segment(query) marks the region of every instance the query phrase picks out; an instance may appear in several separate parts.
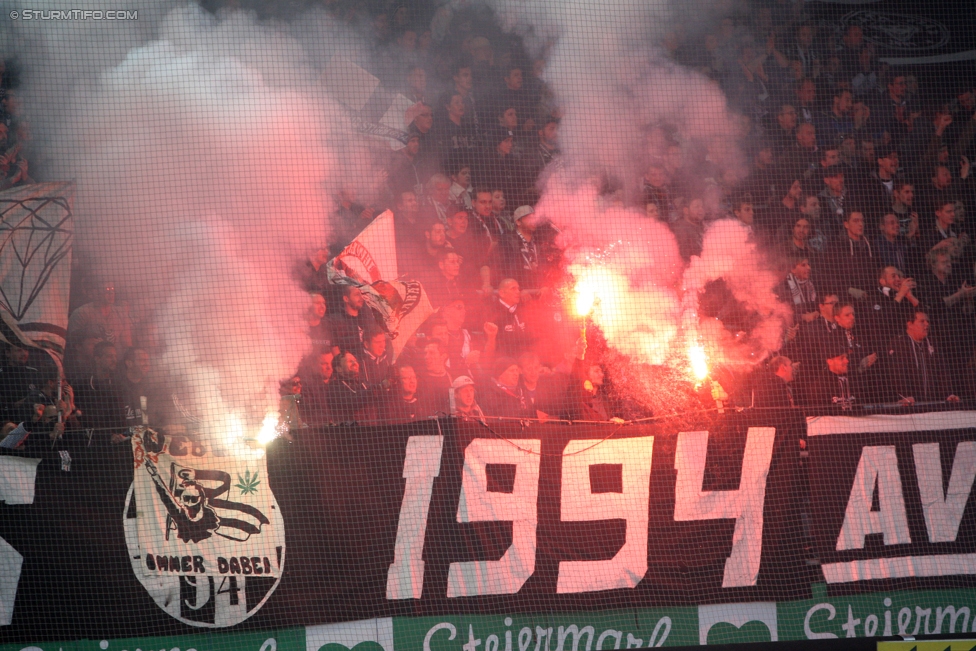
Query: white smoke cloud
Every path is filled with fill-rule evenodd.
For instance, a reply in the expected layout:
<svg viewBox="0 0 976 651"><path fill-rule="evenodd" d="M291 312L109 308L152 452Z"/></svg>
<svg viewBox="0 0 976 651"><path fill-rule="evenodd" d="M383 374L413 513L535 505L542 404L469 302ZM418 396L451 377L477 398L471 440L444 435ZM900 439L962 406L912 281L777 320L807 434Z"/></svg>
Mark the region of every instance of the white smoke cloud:
<svg viewBox="0 0 976 651"><path fill-rule="evenodd" d="M183 383L191 406L211 422L225 422L230 413L254 428L269 407L276 407L277 381L293 372L308 343L302 316L309 300L289 275L297 258L328 241L332 191L345 179L371 176L344 109L328 97L318 82L320 62L336 52L320 47L308 52L302 43L335 28L324 14L313 14L293 36L284 25L262 24L243 11L214 17L193 6L176 7L163 16L141 5L139 24L97 25L76 23L15 26L20 30L13 44L24 67L24 93L47 177L76 180L76 253L99 276L113 278L120 293L152 324L162 352L160 366Z"/></svg>

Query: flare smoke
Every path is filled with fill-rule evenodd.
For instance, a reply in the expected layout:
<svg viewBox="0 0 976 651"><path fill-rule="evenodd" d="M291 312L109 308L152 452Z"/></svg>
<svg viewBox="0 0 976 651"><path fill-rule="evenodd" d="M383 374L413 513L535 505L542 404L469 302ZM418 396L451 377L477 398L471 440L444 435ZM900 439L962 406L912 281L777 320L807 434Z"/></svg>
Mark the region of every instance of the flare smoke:
<svg viewBox="0 0 976 651"><path fill-rule="evenodd" d="M112 25L85 23L18 24L13 47L23 63L25 105L31 108L38 156L48 177L76 180L77 254L97 277L113 280L136 320L153 325L148 335L161 352L161 369L181 381L185 399L195 412L211 423L227 422L229 416L255 427L269 406L276 406L277 381L293 372L308 345L302 315L309 301L289 275L295 259L328 241L332 191L352 176L369 177L343 110L325 94L317 80L316 64L331 53L319 44L307 51L302 45L338 31L325 13L307 15L295 37L284 26L264 25L243 11L214 17L191 5L173 9L139 5L139 21ZM346 38L351 51L358 47L354 37Z"/></svg>
<svg viewBox="0 0 976 651"><path fill-rule="evenodd" d="M638 203L644 170L666 152L665 131L672 133L687 152L708 151L712 177L699 179L704 187L741 174L742 156L735 142L739 120L727 107L724 96L715 83L666 59L656 44L669 27L670 8L667 2L624 1L609 4L595 0L554 3L548 0L497 0L496 6L507 28L525 35L529 45L547 56L544 78L551 87L564 114L560 127L561 167L544 180L543 195L537 213L552 220L561 231L572 271L577 280L595 265L623 278L615 304L623 313L598 319L611 346L640 363L660 364L686 355L687 345L701 341L713 362L754 363L778 347L786 312L771 291L778 279L764 264L741 224L718 221L706 233L702 255L686 265L667 226L647 220L639 211L614 206L621 200ZM709 281L724 279L734 298L759 319L752 331L736 337L716 322L700 322L697 309L698 295Z"/></svg>

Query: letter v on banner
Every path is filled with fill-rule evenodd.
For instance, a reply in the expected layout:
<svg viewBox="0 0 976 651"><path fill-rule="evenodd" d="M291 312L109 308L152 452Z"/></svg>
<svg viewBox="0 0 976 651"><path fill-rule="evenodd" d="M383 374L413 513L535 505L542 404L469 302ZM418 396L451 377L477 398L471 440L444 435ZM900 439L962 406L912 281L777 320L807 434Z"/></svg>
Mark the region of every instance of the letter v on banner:
<svg viewBox="0 0 976 651"><path fill-rule="evenodd" d="M948 488L943 495L943 479L939 443L913 444L913 453L920 496L929 539L931 543L954 542L976 477L976 441L963 441L958 444L953 463Z"/></svg>
<svg viewBox="0 0 976 651"><path fill-rule="evenodd" d="M675 493L675 521L689 521L713 519L736 519L731 552L725 564L722 588L753 586L757 582L762 550L763 516L766 482L771 462L776 428L749 428L743 459L739 489L726 491L702 491L709 432L683 432L679 434L675 455L675 467L677 474Z"/></svg>

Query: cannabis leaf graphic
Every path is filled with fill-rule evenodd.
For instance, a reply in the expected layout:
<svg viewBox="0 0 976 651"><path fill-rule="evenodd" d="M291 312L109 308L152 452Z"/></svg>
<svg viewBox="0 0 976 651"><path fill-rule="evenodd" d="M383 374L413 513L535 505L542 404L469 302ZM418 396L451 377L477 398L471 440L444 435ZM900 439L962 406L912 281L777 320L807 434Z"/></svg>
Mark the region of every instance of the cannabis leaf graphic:
<svg viewBox="0 0 976 651"><path fill-rule="evenodd" d="M238 483L234 486L240 489L242 495L257 493L257 488L260 483L258 480L258 474L256 471L252 476L249 470L246 470L243 478L238 474Z"/></svg>

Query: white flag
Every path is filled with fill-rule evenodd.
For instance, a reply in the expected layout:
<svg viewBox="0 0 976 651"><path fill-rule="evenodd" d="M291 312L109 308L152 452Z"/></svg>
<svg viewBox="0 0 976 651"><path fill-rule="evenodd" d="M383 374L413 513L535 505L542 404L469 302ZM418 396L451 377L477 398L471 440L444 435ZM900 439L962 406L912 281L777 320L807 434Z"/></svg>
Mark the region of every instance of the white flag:
<svg viewBox="0 0 976 651"><path fill-rule="evenodd" d="M335 268L345 275L362 283L369 284L381 280L391 281L397 279L398 273L393 212L387 210L374 219L333 261Z"/></svg>
<svg viewBox="0 0 976 651"><path fill-rule="evenodd" d="M408 340L422 323L434 312L422 286L416 281L397 281L398 272L395 241L394 215L389 209L379 216L368 226L329 264L329 277L333 284L354 284L360 287L370 308L381 315L392 338L393 359L397 358Z"/></svg>
<svg viewBox="0 0 976 651"><path fill-rule="evenodd" d="M70 286L71 252L73 236L71 203L75 186L67 181L19 186L0 193L0 306L12 315L22 331L36 343L62 357L67 333Z"/></svg>

